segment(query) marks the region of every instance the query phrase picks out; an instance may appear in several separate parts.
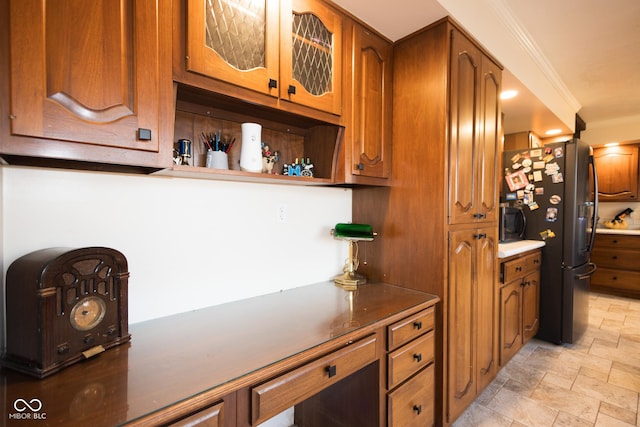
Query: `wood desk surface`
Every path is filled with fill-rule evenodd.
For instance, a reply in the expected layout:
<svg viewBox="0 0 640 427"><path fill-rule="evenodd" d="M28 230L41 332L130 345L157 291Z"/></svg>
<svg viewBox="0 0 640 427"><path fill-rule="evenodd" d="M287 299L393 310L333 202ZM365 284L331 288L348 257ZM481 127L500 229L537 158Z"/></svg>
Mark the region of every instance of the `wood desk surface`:
<svg viewBox="0 0 640 427"><path fill-rule="evenodd" d="M89 424L112 426L134 420L204 392L217 389L231 391L255 381L261 373L277 363L330 342L346 340L353 334L393 318L406 310L426 308L435 304L439 297L420 292L383 284L365 284L352 294L352 302L348 292L330 282L326 282L130 325L132 342L114 348L42 380L5 369L0 369L0 381L2 385L2 413L11 415L18 412L14 407L15 400L22 399L28 402L36 398L43 404L39 414L46 414L46 420L39 420L37 425ZM10 426L14 420L5 418Z"/></svg>

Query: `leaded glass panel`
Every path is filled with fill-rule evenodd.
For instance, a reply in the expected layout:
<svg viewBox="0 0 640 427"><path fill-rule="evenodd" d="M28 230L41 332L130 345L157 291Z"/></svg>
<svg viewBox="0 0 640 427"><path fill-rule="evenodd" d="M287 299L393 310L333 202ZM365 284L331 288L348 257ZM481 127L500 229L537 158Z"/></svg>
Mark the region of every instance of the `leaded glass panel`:
<svg viewBox="0 0 640 427"><path fill-rule="evenodd" d="M333 35L317 16L309 13L301 14L293 13L293 26L292 30L293 44L292 51L293 78L299 82L310 94L319 95L332 91L333 75Z"/></svg>
<svg viewBox="0 0 640 427"><path fill-rule="evenodd" d="M266 32L266 1L262 0L206 0L206 20L205 25L206 45L218 53L228 64L237 69L245 71L265 66Z"/></svg>

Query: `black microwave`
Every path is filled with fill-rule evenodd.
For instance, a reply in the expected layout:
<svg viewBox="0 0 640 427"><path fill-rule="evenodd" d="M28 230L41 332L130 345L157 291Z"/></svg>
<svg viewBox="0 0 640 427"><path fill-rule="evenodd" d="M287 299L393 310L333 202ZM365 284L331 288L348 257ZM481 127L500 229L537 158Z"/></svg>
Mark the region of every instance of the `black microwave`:
<svg viewBox="0 0 640 427"><path fill-rule="evenodd" d="M526 226L526 219L523 211L520 207L506 206L500 207L500 219L499 238L501 243L514 241L523 239Z"/></svg>

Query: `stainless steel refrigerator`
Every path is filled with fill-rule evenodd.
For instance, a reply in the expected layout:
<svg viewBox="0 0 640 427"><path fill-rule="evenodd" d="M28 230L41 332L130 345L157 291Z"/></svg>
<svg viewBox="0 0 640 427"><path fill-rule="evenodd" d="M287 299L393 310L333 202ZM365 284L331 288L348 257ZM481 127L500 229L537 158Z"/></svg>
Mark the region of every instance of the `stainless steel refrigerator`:
<svg viewBox="0 0 640 427"><path fill-rule="evenodd" d="M525 239L546 241L542 251L542 259L540 285L540 325L537 337L553 343L573 343L581 336L588 324L588 314L590 278L596 268L590 259L595 233L595 226L597 219L597 177L591 148L588 144L577 139L564 142L547 144L540 148L504 152L503 164L505 173L502 200L510 205L522 206L526 220Z"/></svg>

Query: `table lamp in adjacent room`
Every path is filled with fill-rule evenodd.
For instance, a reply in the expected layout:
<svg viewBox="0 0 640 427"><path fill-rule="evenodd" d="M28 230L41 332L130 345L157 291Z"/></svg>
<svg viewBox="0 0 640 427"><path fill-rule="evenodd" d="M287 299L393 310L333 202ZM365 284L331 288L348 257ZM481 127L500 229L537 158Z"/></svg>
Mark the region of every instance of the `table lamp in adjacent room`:
<svg viewBox="0 0 640 427"><path fill-rule="evenodd" d="M356 290L357 286L366 283L366 278L362 275L356 272L359 264L358 257L358 241L372 241L377 234L372 231L372 227L366 224L338 223L331 232L335 239L348 241L349 245L349 254L343 269L344 273L335 277L334 282L338 285L348 290Z"/></svg>

